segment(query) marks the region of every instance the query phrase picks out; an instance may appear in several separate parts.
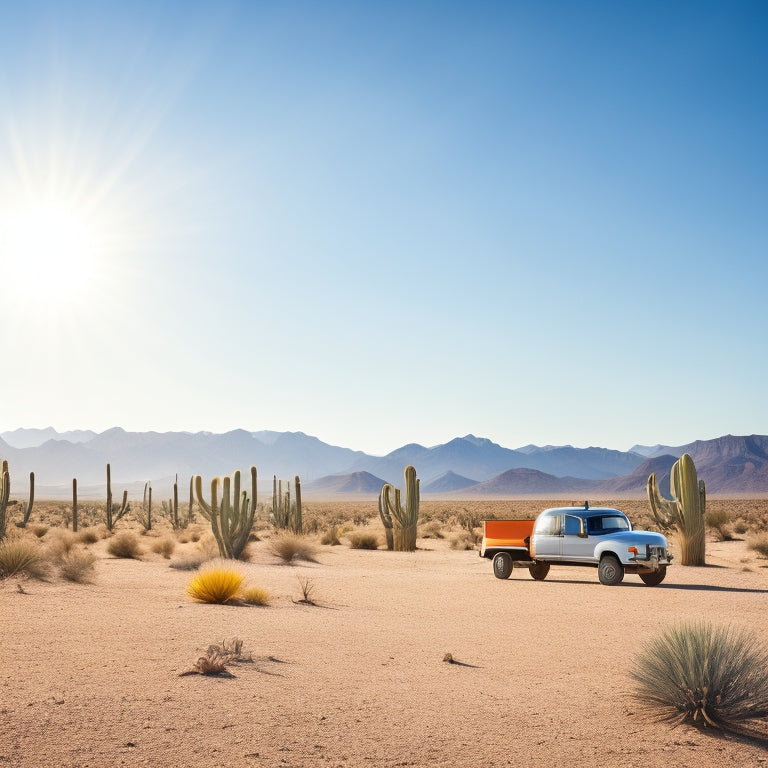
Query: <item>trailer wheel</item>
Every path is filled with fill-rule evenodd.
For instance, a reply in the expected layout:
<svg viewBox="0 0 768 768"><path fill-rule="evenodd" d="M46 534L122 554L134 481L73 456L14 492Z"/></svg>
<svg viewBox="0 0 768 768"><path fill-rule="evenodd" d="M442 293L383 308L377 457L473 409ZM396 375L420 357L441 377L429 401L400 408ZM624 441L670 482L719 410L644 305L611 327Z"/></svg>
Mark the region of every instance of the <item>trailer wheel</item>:
<svg viewBox="0 0 768 768"><path fill-rule="evenodd" d="M537 562L529 566L529 572L533 579L538 580L544 580L548 574L550 567L550 563L546 562Z"/></svg>
<svg viewBox="0 0 768 768"><path fill-rule="evenodd" d="M661 583L664 579L666 575L666 566L660 566L656 571L638 574L644 583L649 586L655 586Z"/></svg>
<svg viewBox="0 0 768 768"><path fill-rule="evenodd" d="M511 556L506 552L498 552L493 559L493 571L496 578L503 579L508 579L512 572L513 566L513 562Z"/></svg>
<svg viewBox="0 0 768 768"><path fill-rule="evenodd" d="M622 582L624 575L624 570L619 560L614 555L605 555L601 560L598 569L599 580L601 584L611 586L617 585Z"/></svg>

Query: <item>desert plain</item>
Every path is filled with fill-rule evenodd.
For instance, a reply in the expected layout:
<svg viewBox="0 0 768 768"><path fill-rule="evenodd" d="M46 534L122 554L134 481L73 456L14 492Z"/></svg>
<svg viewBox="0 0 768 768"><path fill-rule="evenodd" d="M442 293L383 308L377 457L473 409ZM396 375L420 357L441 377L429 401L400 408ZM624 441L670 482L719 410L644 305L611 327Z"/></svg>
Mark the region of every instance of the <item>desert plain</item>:
<svg viewBox="0 0 768 768"><path fill-rule="evenodd" d="M630 574L619 587L600 586L595 569L553 566L546 581L535 582L524 568L499 581L475 549L456 548L460 515L527 517L559 502L528 500L422 503L424 525L414 554L351 548L341 525L339 546L321 545L322 524L308 538L315 547L314 561L281 562L269 548L274 531L263 521L241 567L248 584L260 586L271 595L268 606L200 604L184 592L193 572L169 565L200 550L201 540L180 536L170 560L152 549L152 541L171 534L163 520L141 539L141 559L111 557L107 537L84 546L97 557L90 581L74 584L53 573L45 580L12 577L0 580L0 719L0 764L20 768L98 768L117 766L227 768L304 766L525 766L529 767L629 765L689 768L708 766L768 767L768 723L757 723L747 735L654 722L650 706L634 696L631 669L646 641L677 621L698 618L735 625L768 639L768 560L749 548L749 534L768 521L766 500L718 500L714 502L747 520L750 530L723 542L709 531L706 567L671 566L664 584L650 588ZM208 647L233 637L242 641L242 658L228 665L230 678L187 673ZM349 528L383 534L374 502L325 504ZM640 528L649 523L646 501L603 501L623 509ZM41 545L59 535L53 526L40 537ZM130 519L117 527L141 529ZM312 604L301 601L309 584Z"/></svg>

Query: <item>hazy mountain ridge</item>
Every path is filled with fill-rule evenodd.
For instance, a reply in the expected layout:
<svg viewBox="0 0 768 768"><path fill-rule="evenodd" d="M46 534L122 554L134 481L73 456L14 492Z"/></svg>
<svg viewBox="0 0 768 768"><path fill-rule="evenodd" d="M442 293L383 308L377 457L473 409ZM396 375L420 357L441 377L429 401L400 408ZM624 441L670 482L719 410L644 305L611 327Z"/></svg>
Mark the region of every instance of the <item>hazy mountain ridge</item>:
<svg viewBox="0 0 768 768"><path fill-rule="evenodd" d="M308 493L370 493L386 481L401 487L404 466L413 463L422 479L422 493L498 495L562 493L643 494L649 472L656 472L663 491L668 487L669 467L683 451L691 454L710 493L768 493L768 435L727 436L666 448L663 455L655 455L661 446L635 446L636 450L624 452L594 447L528 445L519 450L507 449L485 438L468 435L430 448L412 442L380 457L332 445L304 433L236 430L225 433L197 432L129 432L117 427L95 434L84 430L58 434L52 429L0 432L0 458L7 458L11 466L14 493L22 492L29 472L35 470L38 489L69 486L74 476L83 487L104 485L106 463L110 461L114 485L135 487L148 479L159 485L157 492L163 494L177 473L183 486L192 474L214 477L255 465L259 470L261 492L271 493L272 474L285 479L300 476Z"/></svg>

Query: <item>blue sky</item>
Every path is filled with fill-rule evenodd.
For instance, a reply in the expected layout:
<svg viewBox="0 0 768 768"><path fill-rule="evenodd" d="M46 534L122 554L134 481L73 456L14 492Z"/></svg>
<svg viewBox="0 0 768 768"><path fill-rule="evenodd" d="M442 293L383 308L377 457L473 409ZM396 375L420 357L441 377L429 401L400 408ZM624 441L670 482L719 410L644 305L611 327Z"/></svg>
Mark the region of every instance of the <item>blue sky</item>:
<svg viewBox="0 0 768 768"><path fill-rule="evenodd" d="M298 429L331 443L382 454L410 441L431 445L471 432L513 448L529 443L627 448L636 442L676 444L727 434L768 433L765 295L768 284L767 9L762 3L566 2L317 2L13 3L0 1L0 336L4 360L0 391L0 429L26 427L157 430Z"/></svg>

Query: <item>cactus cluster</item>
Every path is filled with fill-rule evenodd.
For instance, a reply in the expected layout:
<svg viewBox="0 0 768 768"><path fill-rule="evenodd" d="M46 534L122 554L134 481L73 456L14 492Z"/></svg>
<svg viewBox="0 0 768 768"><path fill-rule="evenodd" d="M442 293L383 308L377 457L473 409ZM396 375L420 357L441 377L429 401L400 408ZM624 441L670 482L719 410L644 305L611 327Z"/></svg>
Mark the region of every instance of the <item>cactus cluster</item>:
<svg viewBox="0 0 768 768"><path fill-rule="evenodd" d="M420 482L416 475L416 469L410 465L405 468L404 472L406 499L405 508L401 503L401 491L387 483L382 488L379 499L380 515L387 531L387 518L391 520L392 528L393 550L398 551L415 551L416 547L417 527L419 512L419 502L420 498L419 489Z"/></svg>
<svg viewBox="0 0 768 768"><path fill-rule="evenodd" d="M285 485L285 491L283 491L283 482L273 475L272 515L275 527L279 529L286 529L298 534L303 533L302 503L300 478L297 474L294 479L295 495L295 500L291 502L291 489L289 480Z"/></svg>
<svg viewBox="0 0 768 768"><path fill-rule="evenodd" d="M240 471L236 470L231 481L229 477L224 477L221 504L218 499L218 490L219 478L214 478L211 482L211 500L210 504L203 498L202 479L199 475L194 478L196 495L202 513L210 523L222 557L232 559L239 558L246 546L254 521L257 499L257 467L251 467L251 480L252 490L250 499L246 491L240 491Z"/></svg>
<svg viewBox="0 0 768 768"><path fill-rule="evenodd" d="M174 530L181 530L186 528L192 520L193 492L194 482L194 478L190 478L190 500L186 517L179 515L178 484L178 477L177 475L173 487L173 494L171 499L161 502L162 514L170 523Z"/></svg>
<svg viewBox="0 0 768 768"><path fill-rule="evenodd" d="M669 500L661 496L654 472L649 477L647 483L647 492L653 516L663 530L676 530L679 536L682 565L705 565L705 515L706 495L704 481L698 479L694 463L690 455L686 453L672 466L670 477L670 489L673 499Z"/></svg>

